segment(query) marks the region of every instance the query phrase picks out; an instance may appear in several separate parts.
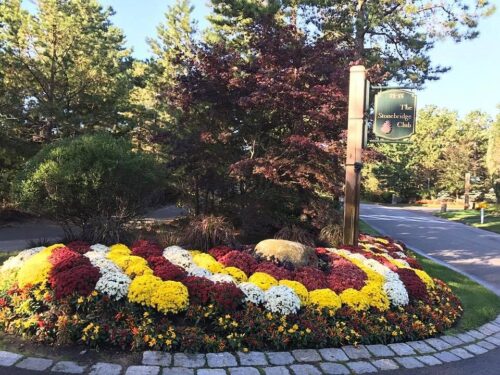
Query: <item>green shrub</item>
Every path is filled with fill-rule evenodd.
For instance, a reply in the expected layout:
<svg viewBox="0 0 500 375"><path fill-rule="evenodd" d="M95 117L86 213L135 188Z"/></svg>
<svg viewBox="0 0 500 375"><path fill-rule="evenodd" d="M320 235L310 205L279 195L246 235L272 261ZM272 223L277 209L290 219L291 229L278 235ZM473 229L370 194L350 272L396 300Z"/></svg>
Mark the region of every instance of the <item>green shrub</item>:
<svg viewBox="0 0 500 375"><path fill-rule="evenodd" d="M161 184L162 174L158 164L150 155L133 151L132 146L127 140L113 137L109 134L101 133L70 139L66 139L46 146L26 164L14 187L15 197L21 206L32 212L59 222L63 227L68 235L72 234L72 227L81 228L81 238L94 242L111 242L119 240L125 223L141 214L148 205L153 194Z"/></svg>

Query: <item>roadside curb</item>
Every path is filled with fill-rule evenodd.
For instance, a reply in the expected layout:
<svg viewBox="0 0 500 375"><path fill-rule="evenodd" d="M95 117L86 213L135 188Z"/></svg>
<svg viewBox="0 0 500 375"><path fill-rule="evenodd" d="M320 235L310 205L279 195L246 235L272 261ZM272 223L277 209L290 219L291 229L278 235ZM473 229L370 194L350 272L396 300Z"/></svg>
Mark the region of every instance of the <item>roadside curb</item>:
<svg viewBox="0 0 500 375"><path fill-rule="evenodd" d="M340 348L302 349L280 352L227 352L202 354L174 353L151 351L142 352L142 362L125 368L119 364L102 362L90 363L80 363L72 361L56 361L50 358L28 357L14 352L0 351L0 369L12 367L36 371L44 371L56 373L100 375L224 375L292 375L353 374L374 373L386 370L411 369L439 365L445 363L469 359L500 347L500 315L495 319L476 329L461 333L423 340L384 345L378 344L373 345L347 346Z"/></svg>

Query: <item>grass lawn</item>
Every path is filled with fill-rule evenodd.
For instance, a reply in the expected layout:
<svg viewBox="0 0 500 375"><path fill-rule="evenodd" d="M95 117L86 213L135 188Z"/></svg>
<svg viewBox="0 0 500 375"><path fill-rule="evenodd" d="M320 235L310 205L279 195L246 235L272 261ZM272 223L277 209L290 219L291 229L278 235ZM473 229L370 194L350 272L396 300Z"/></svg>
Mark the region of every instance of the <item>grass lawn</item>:
<svg viewBox="0 0 500 375"><path fill-rule="evenodd" d="M491 209L485 211L485 217L484 224L480 224L480 212L476 210L469 210L451 211L443 213L436 213L436 216L454 221L456 221L479 228L487 230L498 233L500 233L500 211Z"/></svg>
<svg viewBox="0 0 500 375"><path fill-rule="evenodd" d="M424 268L426 272L433 277L438 278L446 282L452 289L462 302L464 310L464 314L458 325L450 330L450 333L469 330L475 328L497 317L500 312L500 297L491 291L465 276L416 253L415 255ZM380 234L364 222L360 220L360 231L366 233L374 235Z"/></svg>

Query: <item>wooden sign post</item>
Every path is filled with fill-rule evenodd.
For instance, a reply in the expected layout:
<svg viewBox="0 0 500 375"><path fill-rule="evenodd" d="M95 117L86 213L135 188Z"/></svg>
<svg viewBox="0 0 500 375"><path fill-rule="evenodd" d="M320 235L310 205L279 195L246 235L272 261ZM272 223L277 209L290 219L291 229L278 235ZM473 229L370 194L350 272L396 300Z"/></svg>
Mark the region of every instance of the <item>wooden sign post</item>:
<svg viewBox="0 0 500 375"><path fill-rule="evenodd" d="M345 192L344 205L344 229L343 234L344 244L349 245L357 246L359 233L360 185L361 179L362 157L362 153L364 134L364 118L366 101L368 100L367 93L367 88L366 71L364 66L357 65L350 68L349 94L348 107L348 130L347 139Z"/></svg>

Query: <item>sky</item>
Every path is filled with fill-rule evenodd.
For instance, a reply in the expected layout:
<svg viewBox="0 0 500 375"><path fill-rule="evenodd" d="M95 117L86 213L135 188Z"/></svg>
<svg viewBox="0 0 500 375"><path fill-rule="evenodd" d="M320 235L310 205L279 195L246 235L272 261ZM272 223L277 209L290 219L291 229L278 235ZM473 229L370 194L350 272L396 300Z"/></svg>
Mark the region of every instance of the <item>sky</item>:
<svg viewBox="0 0 500 375"><path fill-rule="evenodd" d="M500 112L497 108L500 102L500 9L494 15L481 21L479 29L480 33L479 38L457 44L451 41L439 42L431 53L433 63L451 67L451 71L442 75L440 80L429 82L422 91L417 92L418 104L420 108L426 105L435 105L457 111L462 116L473 110L481 110L493 116ZM138 58L146 58L151 54L145 38L154 37L156 30L156 26L162 21L165 12L173 0L100 0L105 5L112 6L116 12L113 22L125 31L128 46L132 48L134 56ZM206 17L208 10L205 0L191 0L195 6L194 17L201 27L207 24ZM500 0L492 0L496 5L500 8Z"/></svg>

